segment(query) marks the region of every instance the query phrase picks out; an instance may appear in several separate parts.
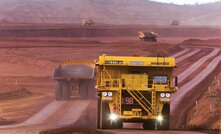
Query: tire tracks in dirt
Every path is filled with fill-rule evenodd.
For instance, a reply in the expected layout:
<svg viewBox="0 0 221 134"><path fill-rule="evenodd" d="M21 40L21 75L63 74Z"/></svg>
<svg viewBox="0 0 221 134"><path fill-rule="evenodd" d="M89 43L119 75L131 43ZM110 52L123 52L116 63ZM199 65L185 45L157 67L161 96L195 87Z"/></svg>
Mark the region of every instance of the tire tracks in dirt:
<svg viewBox="0 0 221 134"><path fill-rule="evenodd" d="M3 127L0 128L0 129L4 128L7 129L11 128L16 133L20 132L27 131L27 129L31 131L32 130L36 132L44 129L48 129L52 128L61 127L72 124L77 123L76 121L80 118L80 114L82 114L87 108L91 101L87 101L87 102L78 100L80 101L66 102L60 102L54 101L52 102L35 115L21 124ZM194 64L191 67L191 69L195 70L199 68L202 64L210 58L218 54L219 50L215 48L214 51L199 60ZM197 53L198 49L197 49L192 52L185 54L182 59L183 60L190 57L194 54ZM189 51L189 49L185 49L183 50L178 54L174 56L177 57ZM189 76L187 75L182 75L180 73L179 77L182 76L183 79ZM219 62L221 61L221 57L219 55L219 59L218 59L213 62ZM211 69L211 66L208 65L206 69L209 68ZM190 72L194 72L187 69L188 71L185 73ZM55 123L56 124L50 124L51 121ZM174 105L172 101L171 103L175 106L179 103L175 104ZM186 85L189 86L190 90L191 89L191 85ZM206 77L206 74L202 76ZM176 102L180 102L177 99ZM201 76L198 76L203 78L203 77L199 74ZM180 88L183 90L186 90L184 89ZM185 51L185 52L182 51L186 50ZM213 70L209 71L210 72ZM190 74L192 73L187 73ZM70 103L72 104L67 104ZM21 130L16 130L19 129Z"/></svg>

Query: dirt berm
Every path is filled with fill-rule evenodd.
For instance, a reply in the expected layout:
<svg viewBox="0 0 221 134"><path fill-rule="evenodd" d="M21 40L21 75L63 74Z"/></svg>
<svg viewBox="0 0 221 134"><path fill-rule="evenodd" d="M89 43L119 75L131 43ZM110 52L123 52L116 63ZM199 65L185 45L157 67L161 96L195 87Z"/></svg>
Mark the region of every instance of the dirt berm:
<svg viewBox="0 0 221 134"><path fill-rule="evenodd" d="M95 27L97 26L93 27L86 27L88 28L80 27L66 27L40 28L42 27L34 28L0 28L0 37L3 38L24 37L26 38L31 37L128 37L128 36L132 37L137 37L138 33L138 31L152 31L157 32L159 36L164 37L219 37L221 34L221 30L217 28L203 27L176 27L178 28L170 27L151 27L147 26L141 27L131 26L133 27L119 26L110 27L100 26Z"/></svg>

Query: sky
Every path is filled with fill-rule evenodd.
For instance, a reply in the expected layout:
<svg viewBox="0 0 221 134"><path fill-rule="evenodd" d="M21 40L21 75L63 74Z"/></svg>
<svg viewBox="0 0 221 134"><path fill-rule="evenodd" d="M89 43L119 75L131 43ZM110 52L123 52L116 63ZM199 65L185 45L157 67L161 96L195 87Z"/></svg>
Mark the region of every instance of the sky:
<svg viewBox="0 0 221 134"><path fill-rule="evenodd" d="M194 4L198 3L199 4L208 3L212 2L221 1L221 0L153 0L151 1L155 1L167 3L172 3L181 5L186 4Z"/></svg>

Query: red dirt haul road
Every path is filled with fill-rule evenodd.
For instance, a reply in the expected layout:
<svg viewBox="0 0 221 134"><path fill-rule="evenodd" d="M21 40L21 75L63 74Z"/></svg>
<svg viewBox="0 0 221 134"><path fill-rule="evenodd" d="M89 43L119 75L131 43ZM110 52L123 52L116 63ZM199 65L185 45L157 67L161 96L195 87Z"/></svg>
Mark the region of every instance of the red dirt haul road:
<svg viewBox="0 0 221 134"><path fill-rule="evenodd" d="M12 133L26 133L24 132L33 133L37 133L43 130L48 129L58 128L70 125L73 125L77 130L76 125L80 128L87 128L82 121L79 124L78 120L84 120L85 118L85 113L90 107L94 110L92 111L96 111L96 109L92 106L96 104L96 102L92 101L82 101L78 100L78 101L74 100L76 101L53 101L47 105L40 111L25 121L19 124L15 125L1 127L1 131L5 133L10 131ZM188 82L188 83L182 86L178 92L172 97L175 98L179 98L177 99L172 101L172 106L171 104L172 112L173 113L175 113L174 109L179 105L180 100L182 100L182 97L175 97L181 95L185 96L185 94L195 86L209 74L213 71L218 64L219 62L220 56L219 56L213 60L203 71L196 76L196 78ZM220 49L215 49L207 55L203 57L197 61L191 66L188 68L191 68L191 72L193 72L199 68L205 61L218 54L219 50ZM200 49L193 49L191 50L185 54L180 56L181 60L180 61L184 60L192 55L196 53L200 52ZM177 76L183 78L179 81L186 79L190 73L189 72L187 68L184 72L188 75L182 75L182 73ZM111 129L111 133L126 133L130 131L128 130L116 130L112 131ZM90 125L93 126L95 123L95 118L89 118ZM175 131L171 131L168 133L177 133L177 132L181 133L183 132ZM206 72L206 76L205 74L203 78L201 74ZM142 132L142 130L139 130L140 133L146 133L146 131ZM196 132L184 132L187 133L198 133ZM186 89L187 84L188 84L188 90L183 90ZM177 54L177 55L184 52L182 50L181 52ZM196 84L195 79L199 79L198 80ZM109 130L105 130L104 132L109 132ZM133 130L133 132L138 132L135 130ZM217 64L213 64L214 61ZM202 77L200 79L197 77ZM182 57L186 57L187 58L182 58ZM152 133L152 131L149 132ZM90 117L90 113L89 116Z"/></svg>
<svg viewBox="0 0 221 134"><path fill-rule="evenodd" d="M17 102L9 101L0 102L2 106L8 104L12 105L5 110L6 118L17 113L9 110L18 105L20 109L24 108L28 105L30 110L32 109L31 105L36 104L34 106L39 108L31 112L26 109L25 111L31 116L25 117L23 121L18 122L14 125L6 125L0 127L0 133L16 133L20 134L27 133L27 134L38 133L41 131L53 131L62 133L65 131L70 131L82 133L92 132L93 133L130 133L128 132L137 133L199 133L201 132L184 131L186 132L178 131L146 131L139 129L140 125L129 124L129 127L135 128L135 130L128 129L116 130L96 130L96 101L84 101L80 100L66 101L54 101L53 94L54 85L55 83L47 77L51 75L52 70L56 67L59 61L70 59L76 60L81 59L95 59L99 55L106 53L109 55L134 55L138 54L145 56L155 52L158 48L162 53L166 49L170 48L171 44L161 42L155 44L141 43L133 37L115 38L108 37L98 38L65 38L42 38L41 39L31 38L25 39L21 38L9 39L2 39L0 42L1 47L0 51L2 55L1 61L2 65L5 69L0 72L2 81L8 86L7 91L15 87L16 79L18 79L18 85L25 87L35 94L26 98L19 98ZM180 99L174 101L172 108L172 118L179 119L179 117L175 117L174 114L179 107L179 103L185 95L199 83L208 75L211 74L219 63L219 48L213 48L209 45L197 46L201 44L194 44L189 46L184 45L176 51L171 52L177 59L178 68L174 73L180 77L180 90L172 97L181 96ZM168 39L168 42L178 42L182 40L174 41L174 39ZM187 91L182 90L188 85ZM21 71L14 71L14 67ZM201 80L193 81L200 77ZM18 114L14 116L23 115L20 113ZM24 69L24 65L29 67ZM12 75L17 77L12 79ZM13 69L9 67L13 65ZM206 75L202 75L202 73L206 73ZM164 53L168 55L171 53ZM36 102L42 102L40 104ZM41 83L39 87L39 82ZM24 106L24 101L26 102ZM15 111L19 109L14 109Z"/></svg>

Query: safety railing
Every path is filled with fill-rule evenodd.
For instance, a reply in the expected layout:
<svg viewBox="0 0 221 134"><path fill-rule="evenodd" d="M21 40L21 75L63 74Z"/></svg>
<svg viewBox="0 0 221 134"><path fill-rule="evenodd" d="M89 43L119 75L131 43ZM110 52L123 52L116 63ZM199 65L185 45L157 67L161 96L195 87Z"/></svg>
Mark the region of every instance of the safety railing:
<svg viewBox="0 0 221 134"><path fill-rule="evenodd" d="M119 88L121 84L121 80L119 79L104 79L103 82L104 85L102 86L109 87L114 87Z"/></svg>
<svg viewBox="0 0 221 134"><path fill-rule="evenodd" d="M171 84L169 80L167 83L157 83L153 81L149 80L148 79L148 84L143 87L140 85L133 85L133 83L125 83L125 81L121 79L108 79L102 78L102 80L101 85L107 87L115 87L119 88L120 87L130 89L144 89L156 87L161 85L164 86L162 85L167 85L167 87L170 87Z"/></svg>
<svg viewBox="0 0 221 134"><path fill-rule="evenodd" d="M163 81L165 82L161 82L159 81L157 82L153 80L153 81L148 83L149 88L151 88L157 90L170 90L171 88L172 86L173 88L173 82L172 84L170 80L167 80L167 82Z"/></svg>
<svg viewBox="0 0 221 134"><path fill-rule="evenodd" d="M91 65L95 65L96 61L97 60L72 60L74 61L68 60L70 61L64 61L60 63L63 64L84 64Z"/></svg>
<svg viewBox="0 0 221 134"><path fill-rule="evenodd" d="M120 87L128 89L142 89L153 88L162 85L162 86L165 85L168 87L172 87L173 85L170 80L157 80L157 81L153 79L148 79L148 80L145 84L142 79L138 80L133 78L134 79L128 79L130 78L125 79L121 79L121 74L119 73L120 74L115 73L115 74L110 70L106 70L105 68L101 71L100 76L100 85L106 87L115 87L120 88Z"/></svg>
<svg viewBox="0 0 221 134"><path fill-rule="evenodd" d="M153 116L151 115L153 115L152 106L151 102L147 100L147 99L142 93L137 90L127 90L127 91L137 102L148 114L149 115Z"/></svg>

